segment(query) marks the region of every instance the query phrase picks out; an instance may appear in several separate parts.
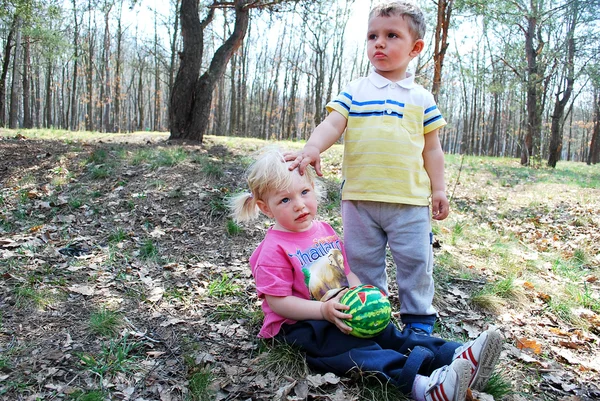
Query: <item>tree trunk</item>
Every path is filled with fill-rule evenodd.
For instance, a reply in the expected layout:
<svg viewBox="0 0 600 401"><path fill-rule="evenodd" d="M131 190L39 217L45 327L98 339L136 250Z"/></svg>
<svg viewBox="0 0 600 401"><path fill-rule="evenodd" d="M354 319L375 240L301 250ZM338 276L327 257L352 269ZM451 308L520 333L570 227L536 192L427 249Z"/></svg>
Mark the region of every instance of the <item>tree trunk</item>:
<svg viewBox="0 0 600 401"><path fill-rule="evenodd" d="M206 20L201 23L198 22L198 10L194 0L182 0L181 12L182 32L184 39L184 47L181 65L174 86L171 107L173 114L170 139L185 139L202 142L204 136L208 127L214 87L217 81L223 76L228 62L234 53L240 46L246 34L249 21L249 9L242 0L235 0L235 23L233 31L227 40L218 48L213 57L208 70L197 79L193 79L198 73L203 49L202 40L204 27L211 21L214 14L212 7ZM190 85L191 89L181 88L186 82ZM184 103L187 98L189 104ZM191 37L195 34L195 38Z"/></svg>
<svg viewBox="0 0 600 401"><path fill-rule="evenodd" d="M180 66L173 85L170 101L169 119L171 139L190 138L193 136L191 125L192 114L195 107L197 85L203 53L203 45L204 29L212 20L214 16L214 9L210 7L207 17L200 23L199 18L198 2L193 0L182 0L180 11L180 18L183 40L183 49L180 54Z"/></svg>
<svg viewBox="0 0 600 401"><path fill-rule="evenodd" d="M541 82L537 57L543 47L543 42L539 42L537 47L534 47L534 40L537 29L537 22L536 11L527 17L527 29L525 35L525 41L527 61L527 97L526 101L527 117L527 127L524 142L524 147L521 158L521 165L530 165L531 161L531 157L535 157L539 156L540 147L541 123L540 93L539 86Z"/></svg>
<svg viewBox="0 0 600 401"><path fill-rule="evenodd" d="M600 161L600 91L595 87L594 96L594 120L592 138L590 142L590 147L587 159L587 165L596 164Z"/></svg>
<svg viewBox="0 0 600 401"><path fill-rule="evenodd" d="M69 128L74 131L78 130L78 104L77 100L78 96L78 90L77 86L78 82L79 66L79 24L77 12L77 4L76 0L72 0L74 23L73 48L74 49L73 60L73 74L71 78L72 81L70 105L70 121Z"/></svg>
<svg viewBox="0 0 600 401"><path fill-rule="evenodd" d="M103 83L101 92L101 96L103 108L101 115L101 122L100 127L103 132L113 132L113 123L111 120L111 82L110 59L110 39L109 20L110 12L114 4L113 2L105 2L104 15L105 28L104 26L103 51L102 63L103 67Z"/></svg>
<svg viewBox="0 0 600 401"><path fill-rule="evenodd" d="M161 100L160 72L159 46L159 42L157 20L158 19L156 9L154 12L154 103L153 107L154 111L153 125L152 130L155 131L160 131Z"/></svg>
<svg viewBox="0 0 600 401"><path fill-rule="evenodd" d="M85 126L87 131L92 131L95 129L94 118L94 100L93 81L94 71L93 64L95 48L95 29L92 28L92 7L91 0L89 0L88 25L90 31L88 34L88 51L86 63L86 70L85 74L87 95L87 103L85 121Z"/></svg>
<svg viewBox="0 0 600 401"><path fill-rule="evenodd" d="M437 22L434 37L435 37L433 58L434 60L434 72L432 88L432 93L437 103L438 97L441 86L441 82L442 70L445 56L448 46L448 34L453 6L453 0L438 0L437 17Z"/></svg>
<svg viewBox="0 0 600 401"><path fill-rule="evenodd" d="M6 97L6 86L8 71L10 65L11 55L12 48L14 47L13 40L15 30L17 21L16 15L7 36L5 45L4 50L3 58L2 69L0 76L0 127L5 126L6 120L6 105L5 101Z"/></svg>
<svg viewBox="0 0 600 401"><path fill-rule="evenodd" d="M33 125L31 104L31 38L27 35L24 39L23 72L23 127L27 129L33 128Z"/></svg>
<svg viewBox="0 0 600 401"><path fill-rule="evenodd" d="M567 35L567 59L564 68L566 86L561 99L560 93L556 95L553 113L551 117L551 136L549 150L548 166L555 168L561 154L563 138L564 112L566 106L571 96L575 79L574 65L575 53L575 46L576 44L574 35L578 20L578 2L576 1L571 5L572 9L571 19Z"/></svg>
<svg viewBox="0 0 600 401"><path fill-rule="evenodd" d="M14 129L18 128L19 107L20 87L18 78L20 75L19 68L19 64L21 60L21 55L22 45L21 40L22 18L18 15L17 17L15 43L15 52L13 60L12 77L9 112L9 128Z"/></svg>
<svg viewBox="0 0 600 401"><path fill-rule="evenodd" d="M117 133L121 132L121 82L122 54L123 33L122 22L122 14L123 0L119 4L119 14L117 22L117 31L116 38L117 48L115 57L114 92L114 103L112 131Z"/></svg>

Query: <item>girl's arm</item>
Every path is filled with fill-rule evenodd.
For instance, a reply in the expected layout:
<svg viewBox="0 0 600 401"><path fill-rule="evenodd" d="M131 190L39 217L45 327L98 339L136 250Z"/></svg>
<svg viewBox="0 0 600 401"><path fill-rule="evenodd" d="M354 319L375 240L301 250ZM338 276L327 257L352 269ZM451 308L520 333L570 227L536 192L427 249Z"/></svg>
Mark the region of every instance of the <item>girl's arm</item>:
<svg viewBox="0 0 600 401"><path fill-rule="evenodd" d="M352 330L342 320L351 318L351 315L341 312L350 308L348 306L340 304L339 300L346 290L326 302L304 299L294 296L279 297L268 295L265 296L270 308L279 315L286 318L299 321L304 320L326 320L336 325L342 332L347 333Z"/></svg>
<svg viewBox="0 0 600 401"><path fill-rule="evenodd" d="M425 141L423 155L425 169L430 179L432 196L432 214L434 219L439 220L445 219L449 213L449 203L445 192L444 165L444 154L440 143L437 129L425 135Z"/></svg>

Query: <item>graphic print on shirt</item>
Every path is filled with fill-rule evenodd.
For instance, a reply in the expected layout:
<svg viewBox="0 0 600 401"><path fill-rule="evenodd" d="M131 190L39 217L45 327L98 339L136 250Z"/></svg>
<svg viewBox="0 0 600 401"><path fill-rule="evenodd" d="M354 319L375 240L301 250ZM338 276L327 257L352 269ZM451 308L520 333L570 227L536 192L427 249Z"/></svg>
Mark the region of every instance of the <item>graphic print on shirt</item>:
<svg viewBox="0 0 600 401"><path fill-rule="evenodd" d="M329 237L321 240L315 240L316 244L304 251L299 250L294 254L289 254L290 258L296 258L300 261L306 284L313 299L320 300L327 291L334 288L340 288L348 285L348 281L345 272L343 255L340 249L341 246L338 238Z"/></svg>

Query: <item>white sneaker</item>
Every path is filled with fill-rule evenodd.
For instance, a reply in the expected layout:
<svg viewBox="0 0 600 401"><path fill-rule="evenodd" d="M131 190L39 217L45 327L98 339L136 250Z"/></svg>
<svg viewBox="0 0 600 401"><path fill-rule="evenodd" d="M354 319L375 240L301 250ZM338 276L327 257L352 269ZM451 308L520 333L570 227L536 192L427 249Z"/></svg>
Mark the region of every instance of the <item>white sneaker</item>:
<svg viewBox="0 0 600 401"><path fill-rule="evenodd" d="M470 363L471 371L471 377L469 387L479 391L483 390L492 374L494 368L497 363L502 350L502 344L503 342L501 334L496 330L490 329L480 334L475 340L471 341L456 349L454 355L454 360L464 359Z"/></svg>
<svg viewBox="0 0 600 401"><path fill-rule="evenodd" d="M467 361L463 359L455 359L452 363L435 370L430 376L425 393L425 401L465 401L468 385L471 378L471 364Z"/></svg>

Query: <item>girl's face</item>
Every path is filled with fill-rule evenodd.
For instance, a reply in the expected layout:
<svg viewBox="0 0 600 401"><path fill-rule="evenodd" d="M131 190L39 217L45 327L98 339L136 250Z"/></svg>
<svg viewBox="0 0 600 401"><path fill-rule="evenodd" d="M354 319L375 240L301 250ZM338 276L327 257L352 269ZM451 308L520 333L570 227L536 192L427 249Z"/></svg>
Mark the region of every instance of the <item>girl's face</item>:
<svg viewBox="0 0 600 401"><path fill-rule="evenodd" d="M375 69L379 74L392 81L396 82L406 78L406 71L411 60L419 54L423 48L424 44L423 40L414 38L409 29L409 25L405 17L392 15L390 16L374 16L369 20L367 38L367 51L368 57Z"/></svg>
<svg viewBox="0 0 600 401"><path fill-rule="evenodd" d="M273 191L269 193L265 200L258 200L257 205L264 214L271 218L275 219L276 223L273 228L277 230L291 232L300 232L308 230L312 226L312 222L317 212L317 200L314 188L303 175L301 177L296 168L291 173L293 177L291 186L285 190Z"/></svg>

